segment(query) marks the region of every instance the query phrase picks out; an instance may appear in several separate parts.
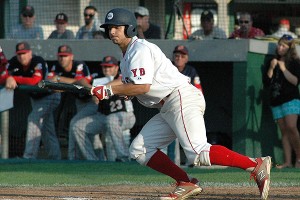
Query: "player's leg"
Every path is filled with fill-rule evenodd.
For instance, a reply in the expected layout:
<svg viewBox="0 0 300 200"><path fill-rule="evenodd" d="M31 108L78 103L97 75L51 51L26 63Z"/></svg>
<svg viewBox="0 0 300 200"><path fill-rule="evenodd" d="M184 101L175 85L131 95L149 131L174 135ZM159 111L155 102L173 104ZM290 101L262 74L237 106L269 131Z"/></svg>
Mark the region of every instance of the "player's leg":
<svg viewBox="0 0 300 200"><path fill-rule="evenodd" d="M150 119L145 125L140 132L135 138L131 144L130 149L130 153L132 158L138 160L136 161L142 165L145 165L155 170L171 177L178 182L183 181L189 181L188 174L179 167L172 162L167 155L159 150L166 148L170 143L176 139L176 137L172 130L169 126L164 120L159 113Z"/></svg>
<svg viewBox="0 0 300 200"><path fill-rule="evenodd" d="M46 112L48 113L45 118L42 130L42 141L45 147L46 152L48 153L48 158L53 159L57 160L61 159L61 154L60 145L57 134L56 134L54 118L54 113L55 111L58 107L60 103L60 96L62 96L58 93L53 93L55 94L50 95L47 100L46 104L51 105L47 111Z"/></svg>
<svg viewBox="0 0 300 200"><path fill-rule="evenodd" d="M184 88L179 90L178 97L173 98L180 98L180 100L175 102L179 104L180 110L173 109L175 113L166 112L163 116L173 129L179 140L185 152L190 163L193 163L197 165L204 165L208 166L212 164L242 168L252 173L255 178L261 192L262 198L266 198L269 187L269 178L271 163L270 157L254 159L248 157L230 150L225 147L218 145L211 145L207 143L205 126L203 117L205 108L205 102L203 97L201 94L197 94L196 90L192 88ZM264 178L259 180L255 177L262 172ZM170 106L178 107L178 105L174 104ZM164 110L164 106L161 111L163 114ZM175 116L173 120L170 117ZM166 102L169 107L168 102Z"/></svg>
<svg viewBox="0 0 300 200"><path fill-rule="evenodd" d="M81 157L80 149L79 148L75 141L73 130L75 130L70 127L74 127L74 124L77 124L78 121L87 116L96 114L97 112L97 104L96 104L92 101L84 102L80 100L77 99L76 102L76 108L77 112L73 117L70 122L69 128L68 139L68 158L69 160L73 160L80 159Z"/></svg>
<svg viewBox="0 0 300 200"><path fill-rule="evenodd" d="M37 99L35 99L31 98L31 100L32 110L28 117L27 133L26 138L26 144L23 157L26 158L33 158L33 159L37 158L39 148L41 140L42 133L42 129L45 123L45 119L47 122L47 117L50 111L52 113L57 106L59 102L60 94L53 94L48 96L47 96ZM55 133L55 128L53 133L51 134Z"/></svg>
<svg viewBox="0 0 300 200"><path fill-rule="evenodd" d="M126 144L124 139L123 132L124 130L132 128L135 122L135 117L133 113L134 112L116 112L118 113L114 113L107 115L106 126L106 136L110 136L111 139L113 143L113 146L115 150L117 157L116 159L122 161L128 161L129 159L129 150L127 144ZM107 148L107 152L111 150Z"/></svg>
<svg viewBox="0 0 300 200"><path fill-rule="evenodd" d="M73 136L80 149L81 153L85 159L90 160L99 160L99 159L96 155L93 147L93 143L91 142L90 137L98 134L102 132L104 127L105 119L106 116L98 112L96 114L85 117L77 121L77 123L73 124L74 125L69 128L73 130L72 131Z"/></svg>
<svg viewBox="0 0 300 200"><path fill-rule="evenodd" d="M167 155L159 150L166 148L176 137L172 130L159 113L150 119L143 128L133 141L130 147L130 151L132 158L137 160L141 165L145 165L157 171L173 178L176 182L177 187L175 189L172 193L165 197L161 197L161 199L169 199L186 198L193 195L199 194L203 190L197 185L198 180L194 178L189 177L187 173L178 166L172 162Z"/></svg>

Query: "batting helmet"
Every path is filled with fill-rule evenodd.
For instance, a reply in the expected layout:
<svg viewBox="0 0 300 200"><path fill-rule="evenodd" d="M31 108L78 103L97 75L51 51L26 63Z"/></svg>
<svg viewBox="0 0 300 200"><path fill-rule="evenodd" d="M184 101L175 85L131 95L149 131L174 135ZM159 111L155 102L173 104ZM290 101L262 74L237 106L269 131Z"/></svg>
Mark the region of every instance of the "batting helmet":
<svg viewBox="0 0 300 200"><path fill-rule="evenodd" d="M134 37L137 33L137 24L136 19L133 13L126 9L122 8L117 8L110 10L106 15L105 19L105 23L100 26L101 28L105 28L105 31L108 36L108 26L110 25L125 26L125 35L128 37Z"/></svg>

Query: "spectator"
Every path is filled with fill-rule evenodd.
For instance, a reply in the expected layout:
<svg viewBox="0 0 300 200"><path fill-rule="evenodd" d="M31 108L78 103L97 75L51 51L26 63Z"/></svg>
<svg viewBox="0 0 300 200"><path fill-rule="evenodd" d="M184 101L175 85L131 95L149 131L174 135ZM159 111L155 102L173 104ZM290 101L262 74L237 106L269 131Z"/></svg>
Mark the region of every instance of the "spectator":
<svg viewBox="0 0 300 200"><path fill-rule="evenodd" d="M76 140L85 159L90 160L99 160L92 149L92 145L89 140L85 139L89 136L94 135L103 134L111 140L112 140L113 146L107 146L108 160L114 159L122 162L129 161L129 146L125 143L124 138L123 131L127 130L132 128L135 122L135 116L133 112L133 107L131 101L123 99L117 96L114 96L110 98L99 102L98 111L88 116L81 118L77 118L77 122L73 121L71 128L71 134ZM103 73L106 77L113 77L110 79L120 79L121 77L119 74L119 66L118 62L115 57L109 56L105 56L101 65ZM117 157L115 158L110 158L109 154L110 154L112 150L115 150Z"/></svg>
<svg viewBox="0 0 300 200"><path fill-rule="evenodd" d="M57 57L57 61L52 67L48 76L48 80L55 82L72 83L76 83L83 78L88 84L91 80L91 76L87 65L82 61L74 60L74 55L73 55L71 47L67 45L61 45L58 49ZM90 96L75 95L68 93L64 93L63 98L66 102L70 98L75 99L76 108L77 112L73 117L70 123L77 118L81 118L84 116L89 115L89 113L97 108L95 103ZM82 156L78 153L80 149L77 149L74 138L70 134L70 130L69 128L68 155L68 159L71 160L79 159ZM95 137L96 138L89 138L93 141L95 148L99 152L99 156L102 152L103 155L103 149L102 144L99 138Z"/></svg>
<svg viewBox="0 0 300 200"><path fill-rule="evenodd" d="M198 74L194 67L187 65L189 57L188 53L188 49L184 46L182 45L178 45L174 48L173 55L173 64L178 68L179 72L180 72L186 76L191 84L202 91L202 88L199 75Z"/></svg>
<svg viewBox="0 0 300 200"><path fill-rule="evenodd" d="M236 30L231 33L229 38L232 39L239 39L239 38L243 39L259 37L265 36L264 32L261 29L253 27L253 20L251 16L248 12L244 12L240 13L238 21L239 25L239 29Z"/></svg>
<svg viewBox="0 0 300 200"><path fill-rule="evenodd" d="M300 138L297 126L298 115L300 114L300 96L298 87L300 78L300 60L296 49L295 40L289 35L283 35L279 40L277 45L275 57L271 61L264 79L264 83L270 90L270 103L274 119L280 128L282 136L282 142L285 160L284 164L277 166L279 168L292 167L292 150L294 150L296 155L296 160L295 167L300 169Z"/></svg>
<svg viewBox="0 0 300 200"><path fill-rule="evenodd" d="M23 158L30 159L37 159L41 139L43 143L50 159L61 159L60 145L56 134L54 120L54 112L58 106L60 101L60 93L48 93L30 92L32 110L28 117L26 141L26 145ZM5 88L14 90L20 85L37 85L41 80L45 79L48 70L46 62L42 57L33 55L30 46L27 42L21 42L16 45L16 55L10 59L6 72L6 76L1 76L1 79L5 79Z"/></svg>
<svg viewBox="0 0 300 200"><path fill-rule="evenodd" d="M97 17L97 9L93 6L87 6L84 10L84 17L85 25L81 27L78 31L76 35L76 39L93 39L93 32L100 30L99 23Z"/></svg>
<svg viewBox="0 0 300 200"><path fill-rule="evenodd" d="M106 39L105 33L100 30L93 32L93 39Z"/></svg>
<svg viewBox="0 0 300 200"><path fill-rule="evenodd" d="M290 35L295 39L299 37L294 33L290 31L290 24L289 20L285 19L281 19L279 23L279 25L278 30L274 33L271 35L277 37L277 38L281 38L281 37L286 34L286 35Z"/></svg>
<svg viewBox="0 0 300 200"><path fill-rule="evenodd" d="M201 25L202 29L197 30L191 34L190 39L198 39L202 40L217 39L227 39L227 37L225 31L218 27L214 26L214 18L213 14L210 10L206 10L202 12L201 17Z"/></svg>
<svg viewBox="0 0 300 200"><path fill-rule="evenodd" d="M147 8L140 6L135 9L134 13L137 20L137 24L138 24L137 28L138 32L138 37L144 39L161 39L161 31L160 27L149 22L149 12Z"/></svg>
<svg viewBox="0 0 300 200"><path fill-rule="evenodd" d="M33 7L28 5L24 7L23 8L20 15L21 20L21 24L18 25L12 28L9 38L12 39L44 39L44 35L42 27L38 25L35 25L35 11Z"/></svg>
<svg viewBox="0 0 300 200"><path fill-rule="evenodd" d="M48 39L74 39L74 33L70 30L66 29L66 28L68 24L68 19L67 15L63 13L60 13L56 15L54 22L56 26L56 30L53 31L50 35Z"/></svg>

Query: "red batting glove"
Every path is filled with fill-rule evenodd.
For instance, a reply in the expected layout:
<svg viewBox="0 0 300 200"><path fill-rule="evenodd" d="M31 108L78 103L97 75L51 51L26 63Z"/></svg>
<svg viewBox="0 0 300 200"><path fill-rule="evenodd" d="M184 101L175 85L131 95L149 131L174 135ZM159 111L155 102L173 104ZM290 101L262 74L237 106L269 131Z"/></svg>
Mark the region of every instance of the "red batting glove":
<svg viewBox="0 0 300 200"><path fill-rule="evenodd" d="M111 96L113 96L112 90L110 85L108 86L102 85L98 85L100 86L93 87L91 90L91 94L95 96L100 100L107 99Z"/></svg>

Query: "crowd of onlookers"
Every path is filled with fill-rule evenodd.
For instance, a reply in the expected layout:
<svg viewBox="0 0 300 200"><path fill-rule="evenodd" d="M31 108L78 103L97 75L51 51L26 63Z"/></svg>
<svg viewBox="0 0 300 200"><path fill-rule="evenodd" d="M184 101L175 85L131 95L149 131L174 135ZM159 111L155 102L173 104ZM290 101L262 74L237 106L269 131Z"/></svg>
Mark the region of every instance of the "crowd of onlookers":
<svg viewBox="0 0 300 200"><path fill-rule="evenodd" d="M215 17L212 11L208 10L204 10L201 14L200 19L201 23L199 29L191 33L187 38L192 39L206 40L213 39L224 39L253 38L266 36L264 32L259 28L253 26L253 19L250 13L246 12L239 12L237 18L237 23L233 32L226 36L226 31L215 25ZM68 17L66 13L58 13L55 18L54 21L56 28L49 36L48 39L105 39L106 35L103 29L100 28L100 24L96 7L92 6L87 6L84 10L83 16L84 18L84 25L80 27L76 33L68 29ZM35 9L31 6L28 5L23 8L20 14L21 23L14 27L12 27L7 38L10 39L45 39L43 29L41 26L35 23ZM145 7L139 6L134 11L137 20L138 28L138 37L148 39L162 39L161 27L150 22L150 15L149 10ZM297 34L290 31L290 21L283 17L278 23L278 29L273 33L267 36L279 38L284 34L292 35L293 38L298 38Z"/></svg>

